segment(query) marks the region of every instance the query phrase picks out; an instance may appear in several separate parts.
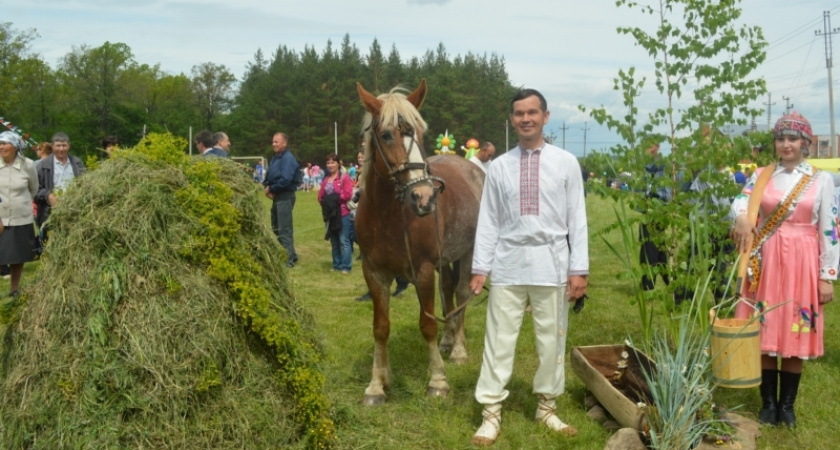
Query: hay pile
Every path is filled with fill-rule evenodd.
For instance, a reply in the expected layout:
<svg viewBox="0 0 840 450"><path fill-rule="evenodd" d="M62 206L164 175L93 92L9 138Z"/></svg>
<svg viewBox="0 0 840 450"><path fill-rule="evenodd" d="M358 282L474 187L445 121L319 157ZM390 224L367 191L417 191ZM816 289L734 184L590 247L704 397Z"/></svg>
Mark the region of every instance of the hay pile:
<svg viewBox="0 0 840 450"><path fill-rule="evenodd" d="M330 443L317 433L331 433L317 365L320 352L315 341L311 317L295 304L283 267L283 252L265 223L267 219L255 183L231 161L172 160L131 150L80 178L63 196L51 219L51 238L35 283L25 288L22 303L6 310L9 325L0 362L0 444L5 448L273 448L302 444L305 435L311 447ZM217 274L226 251L248 256L250 279L231 266L227 274ZM215 197L227 198L235 213L214 216ZM258 321L273 319L271 333L286 333L291 337L281 343ZM260 292L267 292L265 306L255 307ZM230 233L222 232L220 226L237 228ZM310 374L312 379L301 381L301 374Z"/></svg>

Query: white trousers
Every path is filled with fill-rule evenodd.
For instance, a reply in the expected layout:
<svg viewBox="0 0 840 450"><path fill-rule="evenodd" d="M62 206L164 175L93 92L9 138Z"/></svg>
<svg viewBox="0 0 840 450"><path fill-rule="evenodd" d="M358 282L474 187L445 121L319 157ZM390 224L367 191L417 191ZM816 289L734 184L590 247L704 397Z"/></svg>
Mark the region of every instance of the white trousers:
<svg viewBox="0 0 840 450"><path fill-rule="evenodd" d="M565 388L565 350L568 321L569 302L566 296L566 286L491 286L488 299L485 339L482 365L475 395L477 401L482 404L491 404L500 403L508 397L509 393L505 388L512 375L516 344L527 304L530 299L539 362L539 366L533 380L533 393L552 399L563 393Z"/></svg>

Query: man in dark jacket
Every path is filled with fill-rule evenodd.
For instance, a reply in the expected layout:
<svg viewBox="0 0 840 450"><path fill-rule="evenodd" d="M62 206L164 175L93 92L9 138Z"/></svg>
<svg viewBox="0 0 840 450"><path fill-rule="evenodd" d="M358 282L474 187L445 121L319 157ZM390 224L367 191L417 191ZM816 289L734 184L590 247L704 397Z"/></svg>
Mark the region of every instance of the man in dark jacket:
<svg viewBox="0 0 840 450"><path fill-rule="evenodd" d="M287 135L279 132L274 135L272 142L274 154L269 163L265 179L263 182L265 195L273 201L271 212L272 227L281 245L286 249L288 257L287 267L294 267L298 260L294 246L293 225L293 210L300 178L300 166L295 158L288 149Z"/></svg>
<svg viewBox="0 0 840 450"><path fill-rule="evenodd" d="M213 134L214 145L211 149L204 153L204 156L213 156L225 158L230 158L230 147L231 143L228 135L224 132L219 131Z"/></svg>
<svg viewBox="0 0 840 450"><path fill-rule="evenodd" d="M53 154L42 160L38 169L39 187L35 200L37 207L37 213L36 222L40 228L50 215L51 208L58 201L54 191L66 189L73 180L85 172L85 166L79 158L69 154L70 145L68 135L62 132L57 132L52 138Z"/></svg>

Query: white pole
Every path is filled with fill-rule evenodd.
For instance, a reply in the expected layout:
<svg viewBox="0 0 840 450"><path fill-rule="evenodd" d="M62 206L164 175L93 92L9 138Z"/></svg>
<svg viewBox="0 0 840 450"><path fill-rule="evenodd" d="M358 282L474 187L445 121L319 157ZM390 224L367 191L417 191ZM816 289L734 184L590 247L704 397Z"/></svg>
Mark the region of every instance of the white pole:
<svg viewBox="0 0 840 450"><path fill-rule="evenodd" d="M338 155L338 151L337 130L337 122L334 122L334 136L335 154Z"/></svg>
<svg viewBox="0 0 840 450"><path fill-rule="evenodd" d="M829 157L838 157L837 148L835 129L834 107L833 88L832 70L833 62L832 35L840 32L840 28L831 29L831 24L830 11L824 11L824 28L823 32L815 31L816 36L824 35L826 59L826 66L828 73L829 103L830 111L830 129L831 133Z"/></svg>
<svg viewBox="0 0 840 450"><path fill-rule="evenodd" d="M193 144L192 137L192 128L190 125L189 130L189 155L192 156L192 148Z"/></svg>
<svg viewBox="0 0 840 450"><path fill-rule="evenodd" d="M828 74L829 100L830 104L829 103L830 121L831 121L830 126L831 135L830 144L830 157L838 157L837 146L835 128L834 102L833 89L832 69L830 60L829 59Z"/></svg>

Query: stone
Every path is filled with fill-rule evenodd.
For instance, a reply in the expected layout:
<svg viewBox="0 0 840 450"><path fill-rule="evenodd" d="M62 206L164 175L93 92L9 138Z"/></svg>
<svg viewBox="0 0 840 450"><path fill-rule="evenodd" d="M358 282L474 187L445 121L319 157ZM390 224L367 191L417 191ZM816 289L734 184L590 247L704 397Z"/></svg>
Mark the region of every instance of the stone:
<svg viewBox="0 0 840 450"><path fill-rule="evenodd" d="M731 421L736 430L735 436L729 442L722 445L718 445L713 441L704 439L696 448L698 450L718 450L722 449L745 450L757 450L756 439L761 436L760 427L758 422L730 412L725 415L726 420Z"/></svg>
<svg viewBox="0 0 840 450"><path fill-rule="evenodd" d="M614 420L608 420L603 423L603 425L604 429L609 432L616 431L622 429L621 425L617 422ZM638 433L638 430L635 431Z"/></svg>
<svg viewBox="0 0 840 450"><path fill-rule="evenodd" d="M592 420L602 424L608 420L607 414L605 410L601 406L596 404L596 405L590 408L587 413L587 417Z"/></svg>
<svg viewBox="0 0 840 450"><path fill-rule="evenodd" d="M598 401L595 396L590 394L591 395L586 395L584 401L585 407L588 411L589 410L600 403Z"/></svg>
<svg viewBox="0 0 840 450"><path fill-rule="evenodd" d="M641 439L637 430L630 428L621 428L607 440L604 450L647 450L647 448Z"/></svg>

